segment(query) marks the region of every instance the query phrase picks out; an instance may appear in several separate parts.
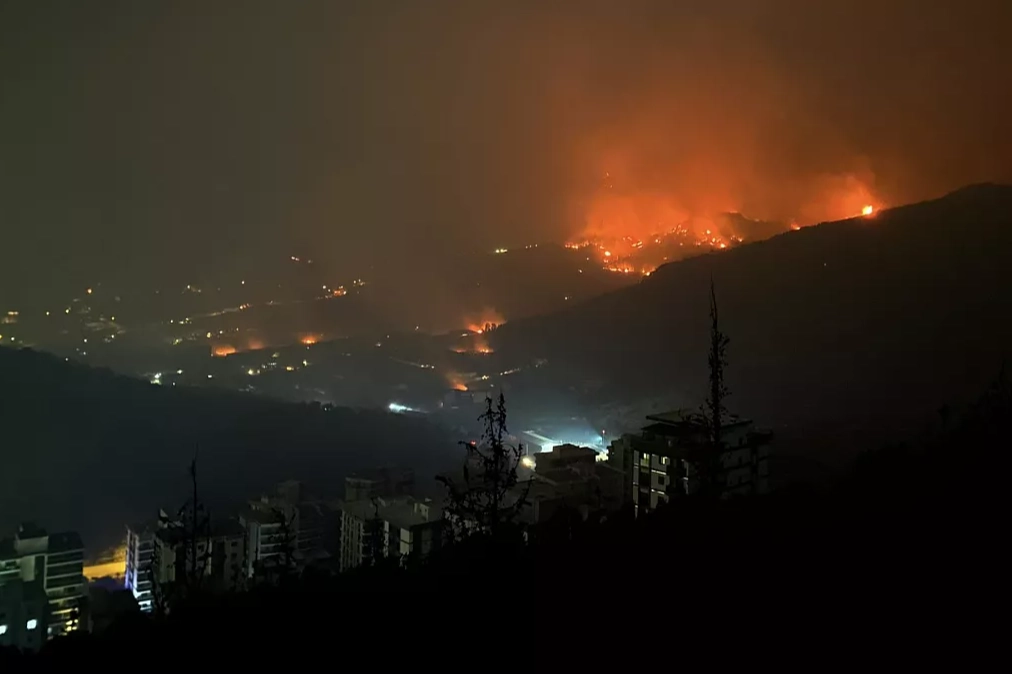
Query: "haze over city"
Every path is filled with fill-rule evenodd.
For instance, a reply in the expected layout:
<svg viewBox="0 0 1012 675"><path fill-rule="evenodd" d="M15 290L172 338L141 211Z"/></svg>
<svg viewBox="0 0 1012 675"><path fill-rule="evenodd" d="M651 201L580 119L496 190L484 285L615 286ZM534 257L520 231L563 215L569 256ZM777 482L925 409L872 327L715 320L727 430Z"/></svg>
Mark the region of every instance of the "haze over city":
<svg viewBox="0 0 1012 675"><path fill-rule="evenodd" d="M452 302L440 288L467 268L467 255L480 250L569 240L586 231L642 236L692 217L736 210L753 219L806 224L852 216L866 204L889 206L934 197L972 182L1012 180L1008 49L1002 33L1012 10L1002 1L930 4L915 2L723 2L582 3L578 13L567 4L403 3L382 7L366 2L244 3L241 8L190 3L6 3L3 9L0 214L7 238L2 291L5 301L56 296L101 281L169 283L213 269L223 278L248 275L272 255L305 255L344 279L383 277L430 291L429 301Z"/></svg>

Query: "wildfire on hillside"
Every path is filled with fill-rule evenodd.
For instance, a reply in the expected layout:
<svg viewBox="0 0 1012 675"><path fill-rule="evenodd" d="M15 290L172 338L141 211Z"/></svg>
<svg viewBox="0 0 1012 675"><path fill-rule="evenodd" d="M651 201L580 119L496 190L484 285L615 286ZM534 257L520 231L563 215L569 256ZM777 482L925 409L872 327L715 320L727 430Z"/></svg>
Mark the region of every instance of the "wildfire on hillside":
<svg viewBox="0 0 1012 675"><path fill-rule="evenodd" d="M450 388L457 391L468 391L468 388L461 374L454 372L446 372L445 377Z"/></svg>
<svg viewBox="0 0 1012 675"><path fill-rule="evenodd" d="M710 209L726 204L725 209L704 215L685 208L663 194L621 188L616 177L606 172L604 183L583 206L581 234L566 244L567 248L583 255L586 260L611 273L649 275L658 266L703 252L727 250L747 240L756 241L802 226L795 219L775 220L757 220L742 214L728 202L709 202ZM827 179L809 203L798 206L806 224L815 224L811 218L828 216L829 220L874 215L879 208L870 189L854 175Z"/></svg>
<svg viewBox="0 0 1012 675"><path fill-rule="evenodd" d="M320 334L310 333L302 334L299 338L299 342L304 345L309 346L317 344L321 340L323 336Z"/></svg>
<svg viewBox="0 0 1012 675"><path fill-rule="evenodd" d="M212 346L212 355L215 357L225 357L236 353L236 348L230 344L216 344Z"/></svg>
<svg viewBox="0 0 1012 675"><path fill-rule="evenodd" d="M477 315L471 315L465 318L464 323L468 330L477 334L483 334L491 331L507 321L504 316L493 309L486 308Z"/></svg>
<svg viewBox="0 0 1012 675"><path fill-rule="evenodd" d="M744 237L714 223L701 222L697 218L697 223L683 223L662 232L657 232L641 238L630 236L615 238L587 238L567 243L566 248L583 253L587 260L598 265L607 271L622 274L635 274L648 276L661 264L686 257L704 250L724 250L744 241Z"/></svg>

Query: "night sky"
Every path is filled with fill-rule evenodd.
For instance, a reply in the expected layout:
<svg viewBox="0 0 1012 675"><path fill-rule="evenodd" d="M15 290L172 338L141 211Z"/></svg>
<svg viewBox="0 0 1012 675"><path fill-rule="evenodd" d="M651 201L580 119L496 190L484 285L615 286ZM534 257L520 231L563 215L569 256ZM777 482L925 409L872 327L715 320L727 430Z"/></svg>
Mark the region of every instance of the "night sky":
<svg viewBox="0 0 1012 675"><path fill-rule="evenodd" d="M890 205L938 195L971 182L1012 180L1012 2L889 0L634 2L280 2L276 0L139 2L21 0L0 3L0 219L3 251L0 298L29 299L95 279L156 280L186 269L214 266L227 271L267 257L310 251L320 263L356 273L378 267L404 275L397 263L428 253L432 275L448 274L445 253L564 238L591 227L642 228L673 215L735 209L756 217L811 222L850 215L854 201Z"/></svg>

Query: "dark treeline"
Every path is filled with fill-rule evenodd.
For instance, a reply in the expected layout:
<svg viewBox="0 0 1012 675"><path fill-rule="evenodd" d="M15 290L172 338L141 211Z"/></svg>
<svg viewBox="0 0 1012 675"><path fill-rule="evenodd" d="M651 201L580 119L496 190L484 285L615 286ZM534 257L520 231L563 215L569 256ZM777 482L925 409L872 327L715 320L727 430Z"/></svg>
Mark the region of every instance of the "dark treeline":
<svg viewBox="0 0 1012 675"><path fill-rule="evenodd" d="M387 562L336 577L307 570L242 593L194 596L164 617L124 616L103 633L54 640L39 655L16 662L21 669L135 669L144 662L160 669L255 668L284 663L289 669L458 671L576 670L625 672L644 670L837 670L986 669L1003 643L996 637L1009 589L1006 532L1007 421L1012 419L1012 388L1004 374L968 410L940 412L938 426L908 444L865 453L846 478L818 490L794 487L763 497L733 499L683 498L639 520L628 514L595 514L588 520L562 516L530 533L530 539L471 537L441 550L424 565L406 568Z"/></svg>

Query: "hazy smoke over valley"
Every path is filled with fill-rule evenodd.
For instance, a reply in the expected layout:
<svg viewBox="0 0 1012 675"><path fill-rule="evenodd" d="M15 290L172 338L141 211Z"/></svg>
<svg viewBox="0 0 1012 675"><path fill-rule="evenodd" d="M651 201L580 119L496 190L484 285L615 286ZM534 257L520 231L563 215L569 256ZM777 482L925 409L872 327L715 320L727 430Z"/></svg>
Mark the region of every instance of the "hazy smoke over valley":
<svg viewBox="0 0 1012 675"><path fill-rule="evenodd" d="M5 293L42 264L59 271L31 292L92 279L179 274L180 268L242 274L252 259L310 252L319 266L363 276L434 281L431 297L444 296L449 253L554 240L561 242L588 232L644 234L688 217L736 210L753 218L805 224L854 215L867 203L886 206L940 194L971 181L1012 180L1007 44L1001 33L1012 19L1006 2L921 3L912 0L827 2L722 0L717 2L535 3L408 2L395 4L304 2L295 7L248 1L238 13L187 1L155 6L119 3L17 3L0 10L4 104L0 111L0 219L18 254L4 264Z"/></svg>

